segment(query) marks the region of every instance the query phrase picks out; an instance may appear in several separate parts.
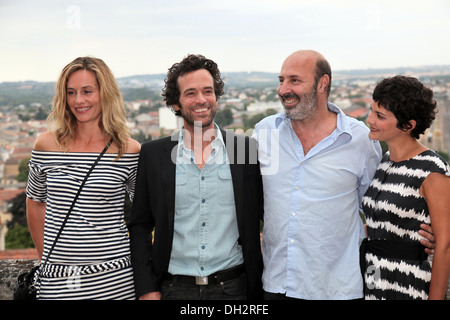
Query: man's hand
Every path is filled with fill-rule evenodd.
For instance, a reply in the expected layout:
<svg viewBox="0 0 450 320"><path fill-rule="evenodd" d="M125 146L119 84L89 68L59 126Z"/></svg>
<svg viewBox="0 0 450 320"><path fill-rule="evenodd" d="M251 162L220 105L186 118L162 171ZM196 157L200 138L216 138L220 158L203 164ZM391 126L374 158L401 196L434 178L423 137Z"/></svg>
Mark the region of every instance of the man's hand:
<svg viewBox="0 0 450 320"><path fill-rule="evenodd" d="M419 235L423 236L426 239L421 239L420 242L424 247L425 245L425 252L428 254L433 254L436 246L435 239L431 226L429 226L426 224L421 224L420 226L422 230L419 230Z"/></svg>
<svg viewBox="0 0 450 320"><path fill-rule="evenodd" d="M149 292L139 297L139 300L161 300L161 292Z"/></svg>

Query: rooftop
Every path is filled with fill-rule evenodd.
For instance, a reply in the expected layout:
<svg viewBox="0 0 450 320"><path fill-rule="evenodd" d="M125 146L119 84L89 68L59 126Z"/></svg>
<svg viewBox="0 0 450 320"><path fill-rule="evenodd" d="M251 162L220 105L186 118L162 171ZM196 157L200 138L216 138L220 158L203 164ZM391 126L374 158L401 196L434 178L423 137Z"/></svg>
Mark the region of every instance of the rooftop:
<svg viewBox="0 0 450 320"><path fill-rule="evenodd" d="M0 260L23 260L34 259L38 259L38 256L37 251L34 247L30 249L15 249L0 251Z"/></svg>

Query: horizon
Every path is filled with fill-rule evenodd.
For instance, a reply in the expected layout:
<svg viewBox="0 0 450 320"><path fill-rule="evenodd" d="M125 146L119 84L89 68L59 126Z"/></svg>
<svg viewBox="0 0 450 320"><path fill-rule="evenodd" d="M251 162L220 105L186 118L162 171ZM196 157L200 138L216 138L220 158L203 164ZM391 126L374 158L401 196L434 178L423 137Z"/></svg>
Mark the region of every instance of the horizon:
<svg viewBox="0 0 450 320"><path fill-rule="evenodd" d="M425 72L430 71L437 71L432 68L446 68L450 76L450 64L437 64L435 65L427 65L407 66L403 66L384 68L364 68L352 69L332 70L333 75L338 75L343 74L349 72L363 72L380 71L386 72L403 69L410 69L416 71L421 71ZM135 74L123 76L115 76L116 80L135 77L154 76L166 76L166 73L143 73L141 74ZM23 83L27 82L48 83L54 83L58 80L48 81L44 81L32 79L26 79L28 80L8 81L0 81L0 84L11 83ZM221 71L221 75L236 73L255 73L278 74L278 72L261 71L254 70L250 71Z"/></svg>

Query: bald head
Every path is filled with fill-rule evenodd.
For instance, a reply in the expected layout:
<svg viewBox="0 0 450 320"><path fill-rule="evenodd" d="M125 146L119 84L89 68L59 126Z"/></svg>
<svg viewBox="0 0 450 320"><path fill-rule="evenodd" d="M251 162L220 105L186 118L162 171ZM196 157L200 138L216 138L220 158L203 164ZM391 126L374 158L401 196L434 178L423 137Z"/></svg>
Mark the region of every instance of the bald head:
<svg viewBox="0 0 450 320"><path fill-rule="evenodd" d="M331 81L332 75L331 68L328 62L322 54L316 51L312 50L300 50L293 53L286 58L283 64L282 68L289 64L294 65L299 68L305 68L309 71L314 73L314 77L316 84L322 76L327 75L329 78L329 82L327 88L327 96L331 95L330 94L331 86Z"/></svg>
<svg viewBox="0 0 450 320"><path fill-rule="evenodd" d="M299 58L312 60L316 61L320 59L325 60L325 57L320 53L316 51L312 50L300 50L293 53L286 58L286 60L291 59L297 59Z"/></svg>

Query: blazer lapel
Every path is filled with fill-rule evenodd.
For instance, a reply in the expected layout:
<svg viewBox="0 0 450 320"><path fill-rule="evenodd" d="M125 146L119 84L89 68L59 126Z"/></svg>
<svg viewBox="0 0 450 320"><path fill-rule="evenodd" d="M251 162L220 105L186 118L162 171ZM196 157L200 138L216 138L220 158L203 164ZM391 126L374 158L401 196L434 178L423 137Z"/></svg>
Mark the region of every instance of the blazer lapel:
<svg viewBox="0 0 450 320"><path fill-rule="evenodd" d="M222 130L222 134L229 158L234 194L236 213L238 225L239 230L241 230L241 222L243 213L242 211L244 206L243 201L243 186L244 182L243 175L243 165L239 165L237 161L237 142L233 135L229 134L228 137L229 139L233 139L233 141L229 141L227 146L227 136L226 132Z"/></svg>
<svg viewBox="0 0 450 320"><path fill-rule="evenodd" d="M176 154L178 139L174 140L176 136L172 136L163 147L163 152L161 152L160 157L161 164L160 167L162 171L161 173L162 181L162 188L166 195L164 198L166 199L166 205L168 217L168 223L169 231L173 233L174 223L174 208L175 204L176 166Z"/></svg>

